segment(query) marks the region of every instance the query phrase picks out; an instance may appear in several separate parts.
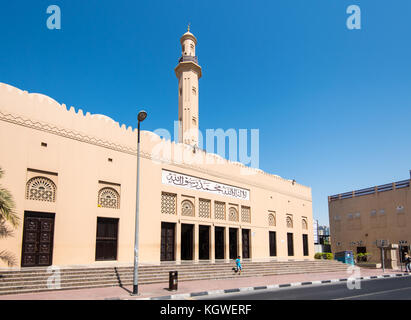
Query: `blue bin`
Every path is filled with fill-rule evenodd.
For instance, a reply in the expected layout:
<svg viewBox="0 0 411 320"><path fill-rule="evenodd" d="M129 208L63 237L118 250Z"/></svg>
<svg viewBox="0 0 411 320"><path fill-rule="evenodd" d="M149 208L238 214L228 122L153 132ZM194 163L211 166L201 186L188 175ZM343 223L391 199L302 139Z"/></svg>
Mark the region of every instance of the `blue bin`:
<svg viewBox="0 0 411 320"><path fill-rule="evenodd" d="M354 256L352 251L341 251L343 252L338 252L334 254L334 259L347 264L354 265Z"/></svg>

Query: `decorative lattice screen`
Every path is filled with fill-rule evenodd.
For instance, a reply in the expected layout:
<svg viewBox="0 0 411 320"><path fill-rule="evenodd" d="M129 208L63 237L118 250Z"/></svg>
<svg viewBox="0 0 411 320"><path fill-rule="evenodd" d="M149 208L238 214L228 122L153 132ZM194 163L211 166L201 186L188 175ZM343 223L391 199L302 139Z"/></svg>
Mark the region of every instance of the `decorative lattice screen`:
<svg viewBox="0 0 411 320"><path fill-rule="evenodd" d="M176 213L176 195L174 194L167 193L163 192L161 198L161 213L164 214L168 214L175 215Z"/></svg>
<svg viewBox="0 0 411 320"><path fill-rule="evenodd" d="M225 220L225 203L223 202L217 202L216 200L215 205L215 219L224 220Z"/></svg>
<svg viewBox="0 0 411 320"><path fill-rule="evenodd" d="M103 187L105 188L100 189L98 196L98 203L100 207L116 209L120 209L120 196L118 192L112 188L108 187Z"/></svg>
<svg viewBox="0 0 411 320"><path fill-rule="evenodd" d="M211 202L210 200L200 199L199 202L199 217L202 218L210 218L211 216Z"/></svg>
<svg viewBox="0 0 411 320"><path fill-rule="evenodd" d="M242 206L241 209L241 221L244 222L250 223L251 221L251 212L250 207L246 207Z"/></svg>
<svg viewBox="0 0 411 320"><path fill-rule="evenodd" d="M34 177L27 182L26 187L26 198L30 200L35 200L51 202L55 202L56 196L56 186L53 181L45 177Z"/></svg>

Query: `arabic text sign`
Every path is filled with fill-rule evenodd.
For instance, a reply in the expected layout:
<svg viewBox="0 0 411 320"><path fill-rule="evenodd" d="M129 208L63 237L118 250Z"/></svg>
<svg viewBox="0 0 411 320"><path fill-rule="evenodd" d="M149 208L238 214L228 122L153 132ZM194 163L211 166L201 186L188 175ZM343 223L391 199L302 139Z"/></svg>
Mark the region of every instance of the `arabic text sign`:
<svg viewBox="0 0 411 320"><path fill-rule="evenodd" d="M243 200L249 200L249 190L244 189L224 184L190 176L165 170L162 170L162 182L163 184L181 187L193 190L198 190L230 197Z"/></svg>

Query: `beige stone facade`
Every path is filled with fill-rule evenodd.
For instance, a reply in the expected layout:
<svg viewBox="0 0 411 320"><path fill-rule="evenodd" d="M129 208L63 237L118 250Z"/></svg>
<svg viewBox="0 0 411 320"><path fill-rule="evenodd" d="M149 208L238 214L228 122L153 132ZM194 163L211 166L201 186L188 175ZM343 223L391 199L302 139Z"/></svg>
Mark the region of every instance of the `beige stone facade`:
<svg viewBox="0 0 411 320"><path fill-rule="evenodd" d="M0 239L0 248L10 250L17 259L17 267L26 266L56 265L61 266L76 265L129 264L133 262L135 221L137 131L102 115L94 115L67 107L46 96L21 90L6 84L0 84L0 165L6 173L0 183L13 194L22 223L13 237ZM229 161L186 144L167 141L149 131L141 131L141 147L139 255L141 263L157 263L165 261L230 259L237 254L245 258L312 259L314 254L313 241L311 189L292 181ZM196 100L196 124L198 129L198 100ZM195 144L197 136L189 136L189 142ZM198 77L195 86L198 94ZM293 243L289 251L291 237Z"/></svg>
<svg viewBox="0 0 411 320"><path fill-rule="evenodd" d="M410 179L401 181L336 195L329 197L329 215L332 252L351 250L355 253L360 252L367 252L371 254L367 261L377 263L381 261L381 250L377 246L377 241L382 240L387 240L392 244L397 244L402 247L401 251L409 251L409 247L411 243L411 217L409 213L411 206L411 202ZM399 260L399 249L396 256Z"/></svg>

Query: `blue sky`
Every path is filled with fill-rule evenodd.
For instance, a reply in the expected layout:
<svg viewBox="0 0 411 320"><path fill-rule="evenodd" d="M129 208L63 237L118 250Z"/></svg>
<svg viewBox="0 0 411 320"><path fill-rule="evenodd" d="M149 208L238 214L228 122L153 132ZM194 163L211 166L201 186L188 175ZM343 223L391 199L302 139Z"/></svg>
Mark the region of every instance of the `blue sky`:
<svg viewBox="0 0 411 320"><path fill-rule="evenodd" d="M411 18L411 2L407 0L384 1L376 0L349 0L205 1L154 1L108 0L22 1L1 1L0 8L1 20L0 81L30 91L48 95L61 103L93 113L105 114L123 124L135 126L136 110L143 108L149 112L149 117L144 123L144 129L165 128L173 132L173 121L177 119L177 80L173 70L181 53L179 38L186 30L187 23L191 22L191 30L198 39L197 54L204 73L200 83L200 129L217 128L260 129L260 168L267 171L312 187L314 216L323 224L328 224L328 209L327 196L333 194L409 178L411 166L410 130L411 108ZM62 12L62 30L50 30L46 28L47 6L59 5ZM353 4L360 6L362 13L362 30L347 30L347 7Z"/></svg>

